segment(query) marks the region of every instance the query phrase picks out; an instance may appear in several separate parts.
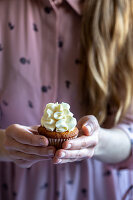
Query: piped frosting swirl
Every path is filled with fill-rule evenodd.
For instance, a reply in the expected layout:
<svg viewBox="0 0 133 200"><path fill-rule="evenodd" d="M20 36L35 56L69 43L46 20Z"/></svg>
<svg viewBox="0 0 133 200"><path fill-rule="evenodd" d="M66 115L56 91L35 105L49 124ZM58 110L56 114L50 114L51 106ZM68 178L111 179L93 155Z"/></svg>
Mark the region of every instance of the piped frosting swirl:
<svg viewBox="0 0 133 200"><path fill-rule="evenodd" d="M47 130L52 131L60 132L71 131L74 129L77 123L76 119L73 117L73 113L71 112L70 111L70 105L66 103L62 102L60 105L57 101L57 103L51 103L47 104L45 108L44 113L41 119L41 124L43 128L44 126Z"/></svg>

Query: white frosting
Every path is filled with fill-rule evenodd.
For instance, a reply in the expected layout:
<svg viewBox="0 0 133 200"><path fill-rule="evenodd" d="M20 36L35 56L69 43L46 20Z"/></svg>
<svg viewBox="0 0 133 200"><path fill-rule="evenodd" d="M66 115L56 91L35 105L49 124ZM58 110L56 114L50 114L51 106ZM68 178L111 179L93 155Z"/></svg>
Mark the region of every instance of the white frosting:
<svg viewBox="0 0 133 200"><path fill-rule="evenodd" d="M70 111L70 105L66 103L64 103L58 104L58 102L56 103L51 103L47 104L43 115L41 119L41 125L47 129L47 130L52 131L61 132L68 131L72 131L75 127L77 123L76 119L74 118L72 113Z"/></svg>

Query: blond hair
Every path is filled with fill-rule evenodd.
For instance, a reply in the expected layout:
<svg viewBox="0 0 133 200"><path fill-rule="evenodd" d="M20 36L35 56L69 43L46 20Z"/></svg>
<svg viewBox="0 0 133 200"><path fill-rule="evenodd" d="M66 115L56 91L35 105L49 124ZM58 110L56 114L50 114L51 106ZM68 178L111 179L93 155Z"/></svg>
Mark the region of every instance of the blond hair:
<svg viewBox="0 0 133 200"><path fill-rule="evenodd" d="M113 109L114 113L113 121L112 125L113 125L119 122L125 114L131 103L133 92L133 0L86 0L84 6L82 22L81 44L82 56L84 72L84 80L83 84L86 89L85 96L84 96L87 113L95 115L98 119L100 124L106 122L108 114L108 109Z"/></svg>

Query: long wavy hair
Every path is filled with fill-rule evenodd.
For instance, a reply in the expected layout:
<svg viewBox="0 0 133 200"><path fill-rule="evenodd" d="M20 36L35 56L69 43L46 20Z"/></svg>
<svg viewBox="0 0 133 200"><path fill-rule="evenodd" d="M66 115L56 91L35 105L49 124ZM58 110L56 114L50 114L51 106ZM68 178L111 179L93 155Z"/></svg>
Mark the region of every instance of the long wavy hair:
<svg viewBox="0 0 133 200"><path fill-rule="evenodd" d="M82 23L81 44L81 51L84 71L84 75L83 84L85 93L84 97L85 107L88 114L92 114L96 116L100 124L106 124L108 118L108 114L113 114L112 126L121 121L122 118L125 114L131 103L133 94L133 0L85 0L83 11Z"/></svg>

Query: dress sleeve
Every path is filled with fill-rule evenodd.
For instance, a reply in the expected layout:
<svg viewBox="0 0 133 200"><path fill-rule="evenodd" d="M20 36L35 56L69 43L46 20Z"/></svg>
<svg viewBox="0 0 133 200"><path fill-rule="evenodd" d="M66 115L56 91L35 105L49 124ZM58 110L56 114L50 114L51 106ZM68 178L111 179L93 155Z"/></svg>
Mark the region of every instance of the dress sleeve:
<svg viewBox="0 0 133 200"><path fill-rule="evenodd" d="M125 116L122 120L116 127L119 128L125 132L129 138L131 142L131 148L132 148L130 156L124 161L118 164L117 163L117 168L120 169L133 169L133 109L131 106L130 108Z"/></svg>

